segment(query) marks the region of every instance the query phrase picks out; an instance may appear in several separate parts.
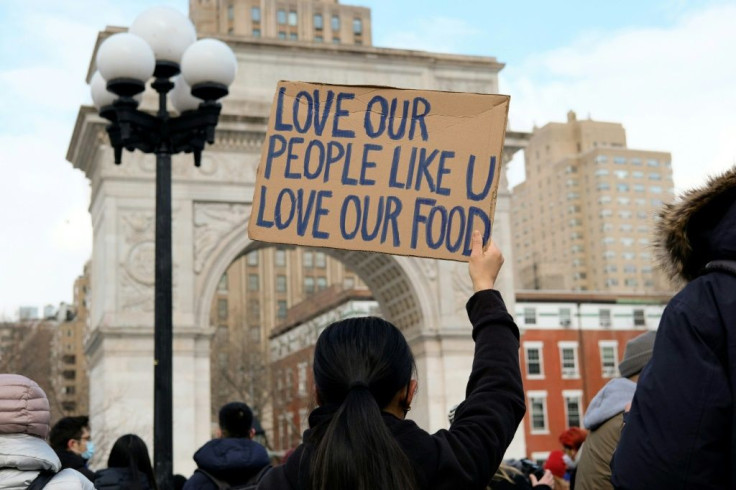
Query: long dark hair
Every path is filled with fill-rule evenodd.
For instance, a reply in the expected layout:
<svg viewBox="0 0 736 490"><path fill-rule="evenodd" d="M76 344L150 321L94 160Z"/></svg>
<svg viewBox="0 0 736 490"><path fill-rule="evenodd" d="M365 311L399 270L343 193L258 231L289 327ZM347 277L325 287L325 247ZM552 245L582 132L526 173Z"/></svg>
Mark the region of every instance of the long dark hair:
<svg viewBox="0 0 736 490"><path fill-rule="evenodd" d="M381 410L389 405L399 391L409 385L414 368L414 358L402 333L391 323L376 317L364 317L344 320L332 324L323 331L316 344L313 369L320 405L336 409L331 419L316 430L317 447L310 474L310 490L350 489L355 490L394 489L416 489L416 479L412 465L382 420Z"/></svg>
<svg viewBox="0 0 736 490"><path fill-rule="evenodd" d="M127 468L131 476L132 485L131 490L141 490L138 472L143 473L148 481L150 488L156 490L157 487L147 447L144 441L138 436L134 434L127 434L120 437L114 444L111 450L108 460L108 468Z"/></svg>

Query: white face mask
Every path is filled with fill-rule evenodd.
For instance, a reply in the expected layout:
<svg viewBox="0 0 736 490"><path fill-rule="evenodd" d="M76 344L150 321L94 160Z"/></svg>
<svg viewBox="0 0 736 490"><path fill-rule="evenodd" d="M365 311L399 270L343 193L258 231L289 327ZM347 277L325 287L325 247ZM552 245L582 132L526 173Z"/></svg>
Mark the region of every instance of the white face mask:
<svg viewBox="0 0 736 490"><path fill-rule="evenodd" d="M568 469L573 469L577 466L577 462L572 459L568 454L564 454L563 459Z"/></svg>

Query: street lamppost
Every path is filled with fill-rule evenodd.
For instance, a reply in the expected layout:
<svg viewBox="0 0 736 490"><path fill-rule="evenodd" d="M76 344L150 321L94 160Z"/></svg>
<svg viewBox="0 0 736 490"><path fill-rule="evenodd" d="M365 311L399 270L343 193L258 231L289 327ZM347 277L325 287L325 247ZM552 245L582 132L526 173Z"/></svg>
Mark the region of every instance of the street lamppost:
<svg viewBox="0 0 736 490"><path fill-rule="evenodd" d="M173 153L193 153L195 167L201 164L201 153L206 143L213 144L221 106L217 101L228 94L228 87L234 80L238 63L228 45L214 39L196 40L196 32L190 20L178 11L167 7L154 7L140 14L131 25L129 32L114 34L104 41L99 48L96 60L98 71L91 79L92 98L102 117L110 121L107 130L114 152L115 164L121 163L123 149L156 154L154 368L154 464L159 490L173 489L172 466L173 455L172 312L171 161ZM158 92L158 111L154 114L138 110L140 95L152 76L151 87ZM179 115L172 117L167 108L167 94Z"/></svg>

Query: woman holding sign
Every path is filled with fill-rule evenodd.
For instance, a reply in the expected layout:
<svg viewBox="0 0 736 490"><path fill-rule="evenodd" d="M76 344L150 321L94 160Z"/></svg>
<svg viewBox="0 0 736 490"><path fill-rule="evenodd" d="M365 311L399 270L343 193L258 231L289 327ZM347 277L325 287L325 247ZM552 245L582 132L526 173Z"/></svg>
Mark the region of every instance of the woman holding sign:
<svg viewBox="0 0 736 490"><path fill-rule="evenodd" d="M475 292L467 304L475 346L474 362L467 388L467 399L457 407L454 423L449 429L430 434L405 418L417 387L413 355L401 332L389 322L375 317L355 318L336 322L323 331L317 342L313 363L318 406L309 417L310 429L305 432L303 442L283 465L270 471L259 485L258 489L357 490L484 489L496 470L525 412L524 397L519 366L519 332L500 295L493 287L503 261L501 253L493 242L484 250L480 233L475 231L469 269Z"/></svg>

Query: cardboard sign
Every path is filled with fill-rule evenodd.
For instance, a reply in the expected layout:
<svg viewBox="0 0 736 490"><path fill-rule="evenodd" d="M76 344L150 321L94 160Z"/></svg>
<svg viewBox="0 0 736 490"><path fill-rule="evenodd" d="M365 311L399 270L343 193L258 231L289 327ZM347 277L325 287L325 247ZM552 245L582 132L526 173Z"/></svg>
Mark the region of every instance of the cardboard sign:
<svg viewBox="0 0 736 490"><path fill-rule="evenodd" d="M509 103L509 96L286 82L280 82L276 92L257 176L253 208L248 228L249 238L259 241L457 260L466 260L469 255L472 230L479 229L486 240L491 233Z"/></svg>

